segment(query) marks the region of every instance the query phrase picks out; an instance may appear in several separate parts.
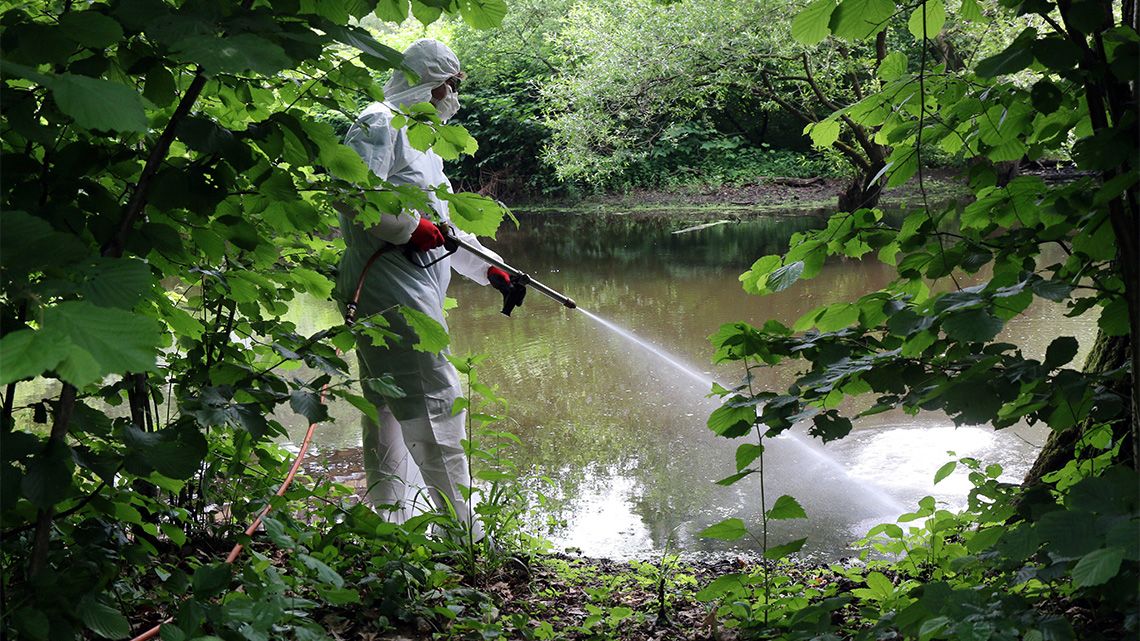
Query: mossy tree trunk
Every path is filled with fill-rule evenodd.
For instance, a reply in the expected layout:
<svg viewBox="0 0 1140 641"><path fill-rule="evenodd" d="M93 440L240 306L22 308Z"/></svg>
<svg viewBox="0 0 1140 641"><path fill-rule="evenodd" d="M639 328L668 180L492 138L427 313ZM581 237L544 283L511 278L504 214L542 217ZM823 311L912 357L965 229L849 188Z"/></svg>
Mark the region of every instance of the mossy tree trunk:
<svg viewBox="0 0 1140 641"><path fill-rule="evenodd" d="M1050 433L1046 442L1023 481L1025 487L1040 485L1044 476L1063 467L1076 456L1075 445L1087 430L1100 423L1089 418L1069 429ZM1132 346L1129 336L1110 337L1098 331L1092 350L1085 362L1084 371L1088 373L1105 373L1125 366L1130 362ZM1134 434L1132 429L1134 406L1131 398L1131 376L1120 378L1110 390L1124 398L1123 413L1112 423L1114 442L1121 442L1118 459L1137 469L1133 444Z"/></svg>

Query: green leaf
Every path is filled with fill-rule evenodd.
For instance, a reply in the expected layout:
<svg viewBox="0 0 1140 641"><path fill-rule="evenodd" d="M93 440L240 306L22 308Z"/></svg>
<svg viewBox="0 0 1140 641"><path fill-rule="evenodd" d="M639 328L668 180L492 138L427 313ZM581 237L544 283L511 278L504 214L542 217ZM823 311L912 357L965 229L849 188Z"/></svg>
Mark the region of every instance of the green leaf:
<svg viewBox="0 0 1140 641"><path fill-rule="evenodd" d="M195 598L199 600L204 601L218 594L230 584L232 573L232 565L218 562L199 567L194 573L192 580L192 585Z"/></svg>
<svg viewBox="0 0 1140 641"><path fill-rule="evenodd" d="M339 605L356 604L362 602L358 590L346 588L325 588L322 586L317 586L317 590L321 597L328 603L332 605Z"/></svg>
<svg viewBox="0 0 1140 641"><path fill-rule="evenodd" d="M366 179L370 171L359 155L350 148L343 145L339 144L329 147L321 146L319 153L320 161L332 174L349 182L360 182Z"/></svg>
<svg viewBox="0 0 1140 641"><path fill-rule="evenodd" d="M318 423L326 420L329 418L327 405L323 402L319 393L303 389L301 390L294 390L290 395L290 406L297 413L303 416L311 423Z"/></svg>
<svg viewBox="0 0 1140 641"><path fill-rule="evenodd" d="M707 421L708 428L718 435L728 438L736 438L748 434L756 420L756 408L749 405L737 407L728 404L724 404L712 412Z"/></svg>
<svg viewBox="0 0 1140 641"><path fill-rule="evenodd" d="M446 348L449 343L450 339L445 329L438 321L424 313L406 306L402 306L398 309L420 340L412 346L415 350L424 352L437 353Z"/></svg>
<svg viewBox="0 0 1140 641"><path fill-rule="evenodd" d="M116 609L97 600L88 594L79 601L76 607L76 613L86 626L100 636L109 639L121 639L129 636L131 631L129 623L125 616Z"/></svg>
<svg viewBox="0 0 1140 641"><path fill-rule="evenodd" d="M913 36L920 41L924 38L931 39L935 37L941 32L946 20L945 6L941 0L925 0L922 5L913 11L908 22L908 28Z"/></svg>
<svg viewBox="0 0 1140 641"><path fill-rule="evenodd" d="M403 63L403 57L400 52L374 39L368 31L355 27L346 27L338 25L327 25L329 35L341 42L357 49L371 58L369 66L375 69L379 66L390 69L407 69ZM401 22L407 17L408 5L407 0L383 0L376 6L376 14L383 20L389 20L388 16L394 17L402 15Z"/></svg>
<svg viewBox="0 0 1140 641"><path fill-rule="evenodd" d="M25 497L40 509L48 509L71 494L74 464L70 447L58 441L51 441L43 450L28 462L25 474L21 482L21 489Z"/></svg>
<svg viewBox="0 0 1140 641"><path fill-rule="evenodd" d="M715 484L727 487L732 485L741 480L753 474L758 473L758 470L752 469L746 469L722 479L715 481Z"/></svg>
<svg viewBox="0 0 1140 641"><path fill-rule="evenodd" d="M103 14L93 11L74 11L63 14L58 20L63 33L83 46L94 49L102 49L118 43L123 39L123 30L117 21Z"/></svg>
<svg viewBox="0 0 1140 641"><path fill-rule="evenodd" d="M829 119L807 125L805 129L810 135L814 146L818 148L829 148L838 140L840 133L840 124L838 121Z"/></svg>
<svg viewBox="0 0 1140 641"><path fill-rule="evenodd" d="M459 229L478 236L488 236L493 239L507 211L495 200L472 193L438 193L440 198L448 203L451 221Z"/></svg>
<svg viewBox="0 0 1140 641"><path fill-rule="evenodd" d="M978 4L978 0L963 0L959 10L959 14L964 20L976 22L982 20L984 16Z"/></svg>
<svg viewBox="0 0 1140 641"><path fill-rule="evenodd" d="M1108 336L1126 336L1129 332L1129 320L1126 300L1122 297L1113 300L1104 307L1098 320L1098 325Z"/></svg>
<svg viewBox="0 0 1140 641"><path fill-rule="evenodd" d="M736 468L739 471L743 470L760 456L764 450L764 446L759 444L749 443L745 443L738 447L735 454Z"/></svg>
<svg viewBox="0 0 1140 641"><path fill-rule="evenodd" d="M934 484L938 484L952 473L957 468L957 461L950 461L939 468L934 477Z"/></svg>
<svg viewBox="0 0 1140 641"><path fill-rule="evenodd" d="M949 337L962 342L986 342L994 338L1001 330L1003 326L1002 321L983 309L975 309L956 313L942 322L942 329Z"/></svg>
<svg viewBox="0 0 1140 641"><path fill-rule="evenodd" d="M861 40L877 33L882 30L895 11L895 4L890 0L842 0L830 17L829 25L833 34L838 37L850 40Z"/></svg>
<svg viewBox="0 0 1140 641"><path fill-rule="evenodd" d="M57 339L41 330L26 329L11 332L0 339L0 385L6 385L12 382L33 377L55 368L68 354L68 343Z"/></svg>
<svg viewBox="0 0 1140 641"><path fill-rule="evenodd" d="M507 3L503 0L458 0L460 13L465 21L471 26L477 29L491 29L500 25L507 12Z"/></svg>
<svg viewBox="0 0 1140 641"><path fill-rule="evenodd" d="M266 39L251 33L243 33L236 35L221 37L210 35L195 35L180 39L174 48L182 61L200 64L209 74L241 73L251 71L269 76L294 66L294 62L280 46Z"/></svg>
<svg viewBox="0 0 1140 641"><path fill-rule="evenodd" d="M404 22L407 18L409 14L409 4L408 0L379 0L375 10L375 15L383 21L399 24Z"/></svg>
<svg viewBox="0 0 1140 641"><path fill-rule="evenodd" d="M830 34L829 22L836 5L835 0L816 0L812 2L793 19L791 27L791 33L794 39L808 46L813 46L823 41Z"/></svg>
<svg viewBox="0 0 1140 641"><path fill-rule="evenodd" d="M148 123L141 98L137 91L124 85L106 80L71 74L62 74L52 78L50 85L54 99L62 112L73 118L78 126L94 130L141 133L148 131Z"/></svg>
<svg viewBox="0 0 1140 641"><path fill-rule="evenodd" d="M133 467L139 467L139 461L167 477L174 479L187 479L196 473L207 452L207 443L205 438L192 423L182 423L153 432L146 432L134 426L127 426L124 430L124 440L128 447L128 462Z"/></svg>
<svg viewBox="0 0 1140 641"><path fill-rule="evenodd" d="M162 341L163 326L154 319L118 309L99 307L88 302L69 301L45 310L42 332L67 346L67 355L57 367L60 377L80 388L100 380L103 376L114 373L155 371L157 354Z"/></svg>
<svg viewBox="0 0 1140 641"><path fill-rule="evenodd" d="M764 553L765 558L771 560L778 560L786 557L800 550L808 539L805 537L780 545L768 548Z"/></svg>
<svg viewBox="0 0 1140 641"><path fill-rule="evenodd" d="M710 538L724 540L737 540L748 534L747 528L742 520L738 518L729 518L706 528L697 535L702 538Z"/></svg>
<svg viewBox="0 0 1140 641"><path fill-rule="evenodd" d="M785 290L797 281L801 276L804 270L804 261L797 261L773 271L768 277L766 284L767 289L774 293Z"/></svg>
<svg viewBox="0 0 1140 641"><path fill-rule="evenodd" d="M1118 574L1125 551L1119 547L1110 547L1096 550L1082 557L1072 571L1073 584L1077 587L1086 587L1104 584Z"/></svg>
<svg viewBox="0 0 1140 641"><path fill-rule="evenodd" d="M880 79L887 81L892 81L902 77L907 73L908 60L905 54L900 52L890 52L883 60L880 64L876 72Z"/></svg>
<svg viewBox="0 0 1140 641"><path fill-rule="evenodd" d="M153 288L154 282L149 265L140 260L129 258L101 260L89 271L81 289L86 299L99 306L131 309Z"/></svg>
<svg viewBox="0 0 1140 641"><path fill-rule="evenodd" d="M1047 349L1045 360L1045 365L1050 368L1057 368L1069 363L1077 354L1079 347L1077 339L1069 336L1062 336L1053 340Z"/></svg>
<svg viewBox="0 0 1140 641"><path fill-rule="evenodd" d="M306 554L299 554L298 557L302 564L316 573L317 579L323 583L331 585L335 588L343 588L344 584L344 580L338 573L325 563L316 558Z"/></svg>
<svg viewBox="0 0 1140 641"><path fill-rule="evenodd" d="M1031 49L1031 45L1036 36L1036 30L1029 28L1024 31L1003 51L995 55L980 61L975 68L977 75L984 77L993 77L1015 73L1024 69L1033 63L1034 56Z"/></svg>
<svg viewBox="0 0 1140 641"><path fill-rule="evenodd" d="M694 596L701 601L711 601L735 592L747 586L748 582L747 576L739 573L721 575L712 581Z"/></svg>
<svg viewBox="0 0 1140 641"><path fill-rule="evenodd" d="M781 520L800 519L807 518L807 514L800 504L792 497L788 495L783 495L778 498L773 506L768 513L768 518L774 520Z"/></svg>

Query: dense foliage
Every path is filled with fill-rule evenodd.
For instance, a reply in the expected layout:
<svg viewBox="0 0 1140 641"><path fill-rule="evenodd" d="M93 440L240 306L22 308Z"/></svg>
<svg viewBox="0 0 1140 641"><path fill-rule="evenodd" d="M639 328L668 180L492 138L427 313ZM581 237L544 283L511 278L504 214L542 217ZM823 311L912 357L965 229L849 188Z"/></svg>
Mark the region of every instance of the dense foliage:
<svg viewBox="0 0 1140 641"><path fill-rule="evenodd" d="M1047 424L1054 433L1025 489L995 482L1000 470L981 469L976 460L953 461L937 473L936 481L966 463L976 486L969 511L959 516L938 508L928 496L916 512L870 532L880 550L903 557L885 574L858 576L868 586L841 595L832 590L789 589L769 575L725 577L714 592L725 600L721 611L748 626L791 630L795 639L834 630L828 614L858 602L874 626L845 634L871 639L897 632L911 638L1094 638L1135 634L1140 530L1137 467L1137 355L1132 343L1140 318L1137 241L1137 96L1134 82L1140 46L1131 2L1120 12L1109 3L1003 2L994 9L965 1L954 14L933 0L901 12L921 49L917 67L900 66L883 79L882 89L844 106L811 128L814 137L836 135L842 123L872 130L892 147L882 169L888 185L914 184L920 204L896 227L885 222L881 211L863 208L835 214L824 229L794 235L787 253L762 257L741 278L746 291L762 295L787 289L818 273L824 261L872 256L898 269L898 279L882 291L812 310L790 328L772 320L760 328L741 323L724 326L712 339L719 360L740 361L747 375L740 387L719 390L726 402L709 419L709 428L726 438L755 437L737 450L737 473L721 481L730 485L759 474L763 521L751 527L733 518L705 530L712 538L762 537L766 556L780 559L802 546L803 540L768 546L767 521L807 516L791 496L768 503L762 489L764 441L808 420L811 434L825 441L846 437L853 424L842 409L856 405L859 417L894 409L944 412L958 424L991 423L997 430L1024 421ZM1077 339L1059 335L1040 361L1000 338L1003 327L1037 297L1065 305L1070 315L1097 314L1100 333L1086 368L1073 367ZM893 3L815 0L791 24L792 33L807 45L838 39L859 41L884 30L900 11ZM987 21L989 12L1021 16L1031 23L1004 47L966 69L940 62L927 50L948 20ZM924 194L924 152L932 146L966 157L974 201L933 207ZM1000 182L1001 163L1070 153L1080 174L1072 180L1051 183L1031 174ZM803 359L806 369L784 393L757 389L752 380L756 369L790 359ZM1073 622L1055 614L1056 602L1079 603L1105 625L1074 635ZM975 277L981 284L961 287L959 276Z"/></svg>
<svg viewBox="0 0 1140 641"><path fill-rule="evenodd" d="M320 388L374 412L349 383L349 366L337 353L355 340L388 340L379 317L302 336L283 315L297 296L330 297L332 272L343 243L336 237L334 201L350 201L365 221L425 204L423 192L386 186L334 132L329 113L351 119L362 101L381 98L381 72L404 73L400 55L353 22L368 14L399 23L411 12L427 24L446 11L481 29L501 22L506 6L497 0L449 2L174 2L127 0L105 3L9 3L2 18L3 97L2 270L0 361L5 392L1 427L4 636L57 640L82 636L125 637L131 629L123 613L136 612L152 624L171 615L162 637L324 638L314 610L363 603L396 621L454 576L428 559L448 546L381 523L369 509L347 508L341 491L305 483L272 503L281 515L265 529L287 558L283 566L256 551L253 563L232 572L214 549L228 541L248 542L244 525L267 504L285 471L286 453L272 442L284 432L274 412L293 411L316 423L327 419ZM461 127L441 125L431 106L419 106L406 118L413 143L451 159L476 147ZM504 213L495 203L470 194L440 194L451 203L457 224L479 234L493 233ZM447 344L442 329L406 310L430 350ZM315 528L299 528L297 499L306 497ZM364 383L398 395L384 379ZM242 594L214 599L241 584ZM376 584L364 597L355 587Z"/></svg>

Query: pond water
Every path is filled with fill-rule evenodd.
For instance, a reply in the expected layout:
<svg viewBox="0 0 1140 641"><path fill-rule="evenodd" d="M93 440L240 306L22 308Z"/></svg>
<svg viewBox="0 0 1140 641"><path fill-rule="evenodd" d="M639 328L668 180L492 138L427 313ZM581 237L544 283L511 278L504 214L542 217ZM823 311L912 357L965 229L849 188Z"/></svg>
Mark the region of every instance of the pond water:
<svg viewBox="0 0 1140 641"><path fill-rule="evenodd" d="M787 324L819 305L853 298L889 283L894 271L874 261L831 261L818 277L766 298L745 294L736 278L758 257L784 249L791 234L823 223L813 216L756 217L683 231L714 220L663 211L655 214L520 214L521 229L506 229L487 243L517 267L575 299L581 307L621 326L699 374L695 377L587 318L532 291L511 318L499 314L500 294L457 278L450 292L460 305L449 313L453 354L486 353L479 375L510 401L509 417L502 425L524 441L513 457L520 470L534 480L545 475L554 485L539 484L555 501L538 518L556 523L546 534L558 548L576 548L587 555L627 558L657 554L664 548L692 552L754 546L701 540L698 531L732 515L755 527L760 513L759 482L756 476L726 488L713 482L734 473L734 449L742 442L715 437L704 424L716 404L701 377L735 385L743 372L738 366L712 366L708 338L721 324L743 320L758 326L771 317ZM933 473L954 454L1003 465L1006 480L1016 481L1027 470L1046 435L1045 428L1022 426L996 431L987 426L956 427L942 414L885 413L858 421L850 437L825 445L797 435L770 440L765 456L767 501L789 493L804 506L809 519L772 523L771 543L809 537L803 553L829 559L851 553L851 543L875 523L892 520L929 493L949 508L963 505L970 485L960 471L934 487ZM1076 335L1085 354L1095 336L1095 319L1065 319L1062 307L1038 300L1025 314L1009 323L1002 339L1019 344L1029 357L1042 357L1049 342L1058 335ZM320 456L352 466L359 458L360 436L354 410L348 405L333 407L334 423L319 427L316 443ZM296 311L305 330L338 322L332 303L314 302ZM764 370L758 384L773 390L785 390L799 367L794 363ZM288 427L295 440L303 434L304 426L295 421Z"/></svg>

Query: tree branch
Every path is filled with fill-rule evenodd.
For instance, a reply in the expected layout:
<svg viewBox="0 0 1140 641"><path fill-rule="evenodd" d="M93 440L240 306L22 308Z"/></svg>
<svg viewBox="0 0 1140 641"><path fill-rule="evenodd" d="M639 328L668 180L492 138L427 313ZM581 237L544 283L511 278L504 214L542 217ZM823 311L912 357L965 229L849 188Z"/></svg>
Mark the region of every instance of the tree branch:
<svg viewBox="0 0 1140 641"><path fill-rule="evenodd" d="M29 576L34 577L43 570L47 560L54 510L54 506L38 510L29 567ZM64 383L59 399L57 412L51 430L46 450L58 445L64 444L70 420L76 403L77 393L76 387L68 383Z"/></svg>

